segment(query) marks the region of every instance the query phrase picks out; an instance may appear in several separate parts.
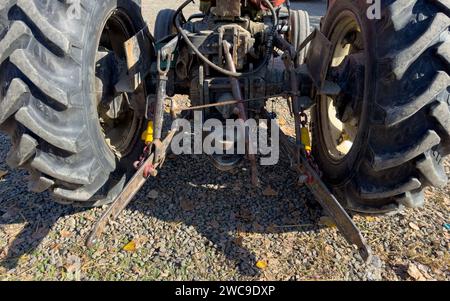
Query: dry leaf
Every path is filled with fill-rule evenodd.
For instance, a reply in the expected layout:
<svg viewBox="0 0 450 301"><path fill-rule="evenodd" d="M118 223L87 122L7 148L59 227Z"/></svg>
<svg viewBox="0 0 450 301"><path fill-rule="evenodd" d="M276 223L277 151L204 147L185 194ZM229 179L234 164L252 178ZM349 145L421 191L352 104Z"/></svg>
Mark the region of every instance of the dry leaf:
<svg viewBox="0 0 450 301"><path fill-rule="evenodd" d="M258 261L256 264L256 267L260 269L264 269L267 268L268 265L266 261L260 261L262 260Z"/></svg>
<svg viewBox="0 0 450 301"><path fill-rule="evenodd" d="M136 250L136 242L132 240L128 244L123 247L123 250L129 252L135 252Z"/></svg>
<svg viewBox="0 0 450 301"><path fill-rule="evenodd" d="M18 260L19 265L20 264L24 264L29 262L30 258L29 255L25 254L21 256L20 257Z"/></svg>
<svg viewBox="0 0 450 301"><path fill-rule="evenodd" d="M376 220L376 218L372 216L367 216L366 219L367 222L375 222Z"/></svg>
<svg viewBox="0 0 450 301"><path fill-rule="evenodd" d="M84 216L84 217L86 220L95 222L99 219L94 215L89 214L89 215Z"/></svg>
<svg viewBox="0 0 450 301"><path fill-rule="evenodd" d="M8 172L6 171L0 170L0 180L3 179L4 176L8 174Z"/></svg>
<svg viewBox="0 0 450 301"><path fill-rule="evenodd" d="M421 230L420 229L420 227L415 224L411 222L409 223L409 227L417 231Z"/></svg>
<svg viewBox="0 0 450 301"><path fill-rule="evenodd" d="M335 221L331 218L327 216L322 216L319 221L319 225L325 226L328 227L336 227Z"/></svg>
<svg viewBox="0 0 450 301"><path fill-rule="evenodd" d="M328 253L333 253L334 251L332 247L328 245L326 245L324 249L325 252Z"/></svg>
<svg viewBox="0 0 450 301"><path fill-rule="evenodd" d="M101 249L96 250L93 255L97 257L99 257L103 255L107 250L103 248L99 248Z"/></svg>
<svg viewBox="0 0 450 301"><path fill-rule="evenodd" d="M263 191L263 195L269 197L274 197L278 196L278 194L274 189L273 190L271 186L269 186Z"/></svg>
<svg viewBox="0 0 450 301"><path fill-rule="evenodd" d="M60 233L61 237L66 238L67 238L71 237L72 233L69 231L64 230L60 231Z"/></svg>
<svg viewBox="0 0 450 301"><path fill-rule="evenodd" d="M180 204L181 208L185 211L190 211L194 209L194 205L193 201L186 199L182 199L180 202Z"/></svg>
<svg viewBox="0 0 450 301"><path fill-rule="evenodd" d="M57 243L54 243L50 248L50 250L55 250L56 251L60 249L61 247L61 245Z"/></svg>
<svg viewBox="0 0 450 301"><path fill-rule="evenodd" d="M241 236L237 236L235 239L236 246L237 245L241 247L243 246L243 237Z"/></svg>
<svg viewBox="0 0 450 301"><path fill-rule="evenodd" d="M414 279L419 281L423 281L426 280L422 273L419 270L415 264L410 263L408 267L408 268L407 272L409 276L410 276Z"/></svg>

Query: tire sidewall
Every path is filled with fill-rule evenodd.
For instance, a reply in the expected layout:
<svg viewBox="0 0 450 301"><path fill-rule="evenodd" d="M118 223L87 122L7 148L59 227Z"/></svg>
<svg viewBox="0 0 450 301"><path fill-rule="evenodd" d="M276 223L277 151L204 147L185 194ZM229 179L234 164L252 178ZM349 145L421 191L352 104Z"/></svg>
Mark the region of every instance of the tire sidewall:
<svg viewBox="0 0 450 301"><path fill-rule="evenodd" d="M116 169L116 157L106 142L98 119L98 114L96 104L95 79L95 63L97 50L103 29L108 19L114 11L118 9L125 12L133 23L134 29L137 32L144 27L144 22L142 18L140 7L140 1L120 0L106 0L102 1L95 1L94 5L85 29L83 44L84 46L82 58L82 83L83 99L85 115L85 123L88 129L88 133L91 143L93 143L93 150L102 163L104 168L112 169Z"/></svg>
<svg viewBox="0 0 450 301"><path fill-rule="evenodd" d="M154 38L155 37L156 42L163 39L176 32L176 28L174 31L173 18L176 13L176 11L172 9L166 9L159 11L155 22Z"/></svg>

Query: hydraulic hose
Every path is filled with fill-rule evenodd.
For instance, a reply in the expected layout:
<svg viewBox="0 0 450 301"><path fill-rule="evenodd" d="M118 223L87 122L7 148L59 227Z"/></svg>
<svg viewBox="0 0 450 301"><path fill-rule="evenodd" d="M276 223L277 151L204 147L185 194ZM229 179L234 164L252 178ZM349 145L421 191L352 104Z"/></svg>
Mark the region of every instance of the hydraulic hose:
<svg viewBox="0 0 450 301"><path fill-rule="evenodd" d="M188 46L202 61L215 70L225 75L233 77L240 77L252 75L259 72L263 68L267 65L272 55L273 49L273 44L274 36L276 32L278 24L278 19L277 15L273 6L269 0L262 0L271 12L273 20L273 26L269 35L269 40L267 44L267 50L264 59L263 63L255 69L251 71L242 73L240 72L233 72L225 69L218 66L212 62L205 56L201 53L197 47L192 43L182 27L179 16L187 5L195 0L186 0L177 10L174 16L174 22L177 30L184 40Z"/></svg>

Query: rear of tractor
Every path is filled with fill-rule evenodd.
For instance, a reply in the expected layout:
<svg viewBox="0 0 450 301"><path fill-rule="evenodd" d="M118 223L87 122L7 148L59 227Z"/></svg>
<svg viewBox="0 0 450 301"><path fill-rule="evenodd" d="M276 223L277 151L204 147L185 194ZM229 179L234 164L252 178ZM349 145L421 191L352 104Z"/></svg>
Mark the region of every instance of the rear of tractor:
<svg viewBox="0 0 450 301"><path fill-rule="evenodd" d="M393 0L370 4L363 0L329 1L328 13L321 21L321 28L311 33L307 12L290 9L289 1L250 0L244 1L200 0L201 13L188 17L183 15L183 8L192 1L185 1L177 11L166 9L159 12L153 36L149 33L140 13L140 1L83 1L77 6L71 1L6 0L0 6L0 128L9 134L13 145L6 161L12 167L29 171L29 188L36 192L50 191L56 201L87 206L98 206L125 197L128 202L149 175L156 175L156 169L162 165L173 133L165 131L164 112L169 105L174 116L189 118L196 112L202 112L204 119L234 120L277 118L265 109L267 98L284 95L295 119L296 136L293 140L282 134L281 143L292 160L292 167L308 177L307 183L327 211L337 211L341 205L352 211L368 213L387 213L406 207L422 207L426 186L444 187L448 181L443 166L443 158L450 153L450 80L449 76L450 48L450 9L446 0ZM227 171L249 158L254 185L260 180L270 181L257 173L256 156L213 154L211 158L214 166ZM170 98L176 94L189 94L192 107L179 110ZM308 145L308 127L312 133L312 153ZM148 133L146 141L139 139L146 128ZM285 64L272 64L278 56ZM311 123L304 121L311 109ZM334 205L331 192L340 202Z"/></svg>

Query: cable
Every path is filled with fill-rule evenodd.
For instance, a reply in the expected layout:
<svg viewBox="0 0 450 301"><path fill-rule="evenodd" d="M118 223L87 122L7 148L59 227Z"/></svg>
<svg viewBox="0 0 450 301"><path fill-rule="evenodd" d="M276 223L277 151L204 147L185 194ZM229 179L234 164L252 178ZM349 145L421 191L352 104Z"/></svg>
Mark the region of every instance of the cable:
<svg viewBox="0 0 450 301"><path fill-rule="evenodd" d="M215 70L221 73L231 77L240 77L252 75L257 73L265 67L269 60L272 55L273 49L273 38L277 30L278 22L278 18L276 14L275 10L272 4L267 0L261 0L264 2L271 12L273 20L273 26L269 36L269 40L267 43L267 49L263 63L257 68L255 70L243 73L239 72L232 72L218 66L212 62L200 52L198 48L192 43L180 24L180 21L178 17L182 12L183 9L194 0L186 0L177 10L174 16L174 22L178 32L182 36L186 43L191 49L202 61Z"/></svg>

